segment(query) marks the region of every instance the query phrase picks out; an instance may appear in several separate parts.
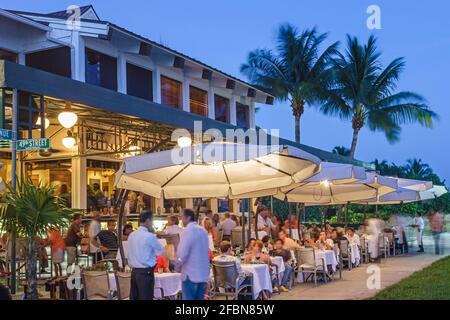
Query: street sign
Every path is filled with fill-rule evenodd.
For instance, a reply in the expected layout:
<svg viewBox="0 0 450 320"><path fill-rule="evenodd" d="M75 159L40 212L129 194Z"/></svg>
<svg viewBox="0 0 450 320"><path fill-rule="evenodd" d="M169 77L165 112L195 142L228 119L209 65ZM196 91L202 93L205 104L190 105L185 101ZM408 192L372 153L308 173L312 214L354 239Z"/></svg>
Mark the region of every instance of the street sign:
<svg viewBox="0 0 450 320"><path fill-rule="evenodd" d="M11 140L0 140L0 149L10 149L11 147L11 142L12 144Z"/></svg>
<svg viewBox="0 0 450 320"><path fill-rule="evenodd" d="M16 145L17 151L40 150L45 149L49 149L50 147L50 141L47 137L43 139L36 139L18 140Z"/></svg>
<svg viewBox="0 0 450 320"><path fill-rule="evenodd" d="M11 130L4 129L0 129L0 139L3 140L12 140L13 138L13 131Z"/></svg>

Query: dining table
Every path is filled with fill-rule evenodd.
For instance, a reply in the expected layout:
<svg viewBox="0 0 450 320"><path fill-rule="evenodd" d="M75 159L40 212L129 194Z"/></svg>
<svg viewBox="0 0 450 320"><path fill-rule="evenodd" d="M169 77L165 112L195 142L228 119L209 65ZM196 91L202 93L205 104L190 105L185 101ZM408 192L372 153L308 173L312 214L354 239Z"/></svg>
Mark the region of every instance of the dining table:
<svg viewBox="0 0 450 320"><path fill-rule="evenodd" d="M161 273L155 272L154 293L154 297L157 298L176 297L178 293L182 290L182 286L181 275L180 273ZM109 286L110 290L114 291L117 290L117 287L114 275L114 273L108 273Z"/></svg>
<svg viewBox="0 0 450 320"><path fill-rule="evenodd" d="M266 291L272 294L273 290L272 283L268 264L262 263L258 264L241 264L242 270L245 272L253 275L253 299L256 300L262 291Z"/></svg>
<svg viewBox="0 0 450 320"><path fill-rule="evenodd" d="M285 270L285 265L282 257L280 256L273 256L275 257L270 257L271 262L277 266L278 276L278 278L281 285L282 276Z"/></svg>

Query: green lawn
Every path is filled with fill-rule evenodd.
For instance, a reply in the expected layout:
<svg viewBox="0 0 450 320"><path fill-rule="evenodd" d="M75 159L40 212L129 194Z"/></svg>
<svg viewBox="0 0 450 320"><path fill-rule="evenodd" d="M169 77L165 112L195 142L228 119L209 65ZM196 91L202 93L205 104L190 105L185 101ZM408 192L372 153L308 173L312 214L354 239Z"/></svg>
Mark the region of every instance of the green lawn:
<svg viewBox="0 0 450 320"><path fill-rule="evenodd" d="M384 289L371 299L376 300L450 300L450 257L445 257L445 258L438 260L428 267L420 271L415 272L409 277L402 280L398 283Z"/></svg>

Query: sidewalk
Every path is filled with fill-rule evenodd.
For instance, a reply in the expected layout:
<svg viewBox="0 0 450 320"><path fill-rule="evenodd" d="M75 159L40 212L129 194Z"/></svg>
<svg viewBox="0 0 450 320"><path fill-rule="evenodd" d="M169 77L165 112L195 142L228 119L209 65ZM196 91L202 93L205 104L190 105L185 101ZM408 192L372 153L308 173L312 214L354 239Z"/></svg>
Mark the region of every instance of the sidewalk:
<svg viewBox="0 0 450 320"><path fill-rule="evenodd" d="M289 291L280 295L276 294L273 297L274 300L359 300L369 298L373 296L379 291L395 283L417 271L429 266L433 262L443 257L443 255L437 256L432 254L434 250L431 245L430 239L426 239L425 244L426 254L416 254L417 247L410 248L410 253L406 255L392 256L387 259L382 259L382 263L364 264L350 271L344 270L341 280L337 274L334 281L324 284L321 282L316 286L312 283L302 284L298 284ZM381 289L369 289L366 284L368 277L372 275L367 273L367 268L371 265L378 265L381 269ZM449 242L445 240L446 246L446 253L450 252L448 246Z"/></svg>

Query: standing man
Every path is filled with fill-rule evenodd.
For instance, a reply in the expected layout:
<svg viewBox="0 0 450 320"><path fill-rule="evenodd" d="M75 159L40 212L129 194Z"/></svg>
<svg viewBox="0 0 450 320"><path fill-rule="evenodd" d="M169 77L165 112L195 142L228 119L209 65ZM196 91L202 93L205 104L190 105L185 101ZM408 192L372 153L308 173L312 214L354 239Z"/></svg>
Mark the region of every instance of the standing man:
<svg viewBox="0 0 450 320"><path fill-rule="evenodd" d="M182 221L185 228L181 236L177 251L177 259L178 267L181 268L182 290L184 300L203 300L210 274L210 263L208 239L208 235L205 229L198 225L195 221L195 215L193 210L189 209L185 209L182 216Z"/></svg>
<svg viewBox="0 0 450 320"><path fill-rule="evenodd" d="M154 271L157 260L156 257L164 254L164 249L157 239L155 234L151 233L153 220L153 215L151 211L144 210L140 214L139 219L140 225L138 229L130 234L128 238L128 264L132 269L130 295L130 300L153 300L154 294Z"/></svg>
<svg viewBox="0 0 450 320"><path fill-rule="evenodd" d="M420 249L416 252L424 252L422 235L423 235L424 224L424 220L422 219L421 214L420 212L416 212L416 217L415 215L413 227L415 228L416 233L416 237L419 248Z"/></svg>
<svg viewBox="0 0 450 320"><path fill-rule="evenodd" d="M81 215L75 214L73 217L73 221L70 225L65 239L65 242L67 254L67 266L71 265L75 262L77 254L77 246L81 240L82 236L80 228L82 220L81 219Z"/></svg>
<svg viewBox="0 0 450 320"><path fill-rule="evenodd" d="M269 216L269 212L268 208L263 205L259 206L258 205L257 214L258 215L257 222L257 229L260 231L265 231L267 235L271 236L271 230L273 226L273 224Z"/></svg>
<svg viewBox="0 0 450 320"><path fill-rule="evenodd" d="M438 255L440 254L440 236L443 231L444 227L444 219L443 215L433 209L428 210L430 211L428 218L430 223L430 227L433 237L435 245L435 254Z"/></svg>

